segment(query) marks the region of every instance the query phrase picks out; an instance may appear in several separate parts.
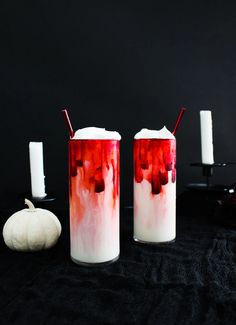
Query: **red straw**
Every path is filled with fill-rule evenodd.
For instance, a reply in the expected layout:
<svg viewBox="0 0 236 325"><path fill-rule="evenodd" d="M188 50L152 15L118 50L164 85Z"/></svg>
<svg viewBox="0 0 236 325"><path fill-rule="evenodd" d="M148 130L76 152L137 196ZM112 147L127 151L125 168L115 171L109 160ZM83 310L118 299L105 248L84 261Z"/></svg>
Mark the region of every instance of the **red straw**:
<svg viewBox="0 0 236 325"><path fill-rule="evenodd" d="M74 132L72 127L70 119L68 115L68 113L66 109L64 109L60 112L62 112L65 123L69 133L70 138L72 138L74 136Z"/></svg>
<svg viewBox="0 0 236 325"><path fill-rule="evenodd" d="M175 137L175 135L182 119L184 112L185 114L186 108L183 107L181 108L176 121L174 129L172 133Z"/></svg>

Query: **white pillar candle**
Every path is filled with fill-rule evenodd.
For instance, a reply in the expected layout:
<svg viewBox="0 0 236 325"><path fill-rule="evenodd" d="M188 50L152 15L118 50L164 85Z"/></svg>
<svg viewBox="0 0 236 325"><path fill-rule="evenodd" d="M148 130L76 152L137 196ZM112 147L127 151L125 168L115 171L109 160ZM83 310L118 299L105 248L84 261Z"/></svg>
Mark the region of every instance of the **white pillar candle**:
<svg viewBox="0 0 236 325"><path fill-rule="evenodd" d="M43 143L41 142L30 142L29 145L30 168L31 178L31 185L32 197L44 198L46 196L45 189L45 178L44 174L43 155Z"/></svg>
<svg viewBox="0 0 236 325"><path fill-rule="evenodd" d="M201 136L201 143L202 163L205 164L213 164L214 162L213 149L213 138L212 119L212 115L210 110L201 110L200 112L200 116Z"/></svg>

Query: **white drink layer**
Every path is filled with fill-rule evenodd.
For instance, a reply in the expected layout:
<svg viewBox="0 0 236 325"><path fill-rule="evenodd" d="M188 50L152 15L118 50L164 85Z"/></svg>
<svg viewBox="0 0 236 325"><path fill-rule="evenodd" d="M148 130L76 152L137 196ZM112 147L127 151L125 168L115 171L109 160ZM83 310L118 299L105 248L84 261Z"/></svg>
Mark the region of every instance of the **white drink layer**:
<svg viewBox="0 0 236 325"><path fill-rule="evenodd" d="M72 180L73 184L72 184L74 191L76 188L76 196L80 205L84 207L80 222L77 222L76 217L78 213L78 208L75 200L72 200L70 207L71 221L70 225L71 237L71 256L74 260L87 263L100 263L112 260L118 257L120 252L119 235L119 197L116 198L115 203L113 200L113 176L112 167L110 164L108 172L104 180L105 182L105 188L103 192L99 193L89 193L87 189L83 186L83 170L78 170L79 175Z"/></svg>
<svg viewBox="0 0 236 325"><path fill-rule="evenodd" d="M158 243L174 240L176 236L176 183L171 181L171 171L168 172L169 179L168 183L162 187L162 191L156 195L152 194L151 184L145 179L140 183L137 183L134 179L134 238L142 241Z"/></svg>
<svg viewBox="0 0 236 325"><path fill-rule="evenodd" d="M134 138L137 139L175 139L175 136L164 126L162 129L158 130L152 130L144 128L136 134Z"/></svg>
<svg viewBox="0 0 236 325"><path fill-rule="evenodd" d="M87 128L78 129L75 133L73 137L73 139L93 139L97 140L101 139L110 140L121 140L121 137L119 133L115 131L109 131L104 128L92 127L85 127Z"/></svg>

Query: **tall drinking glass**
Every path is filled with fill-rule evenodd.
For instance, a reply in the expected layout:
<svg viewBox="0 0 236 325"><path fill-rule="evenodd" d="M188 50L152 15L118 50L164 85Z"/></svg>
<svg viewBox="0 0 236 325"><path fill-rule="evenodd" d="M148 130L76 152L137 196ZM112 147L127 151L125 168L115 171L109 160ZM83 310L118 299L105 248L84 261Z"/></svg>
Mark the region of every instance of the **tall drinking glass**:
<svg viewBox="0 0 236 325"><path fill-rule="evenodd" d="M168 242L174 240L176 235L176 141L174 137L171 139L146 139L135 139L133 151L134 159L134 237L135 241L154 243Z"/></svg>
<svg viewBox="0 0 236 325"><path fill-rule="evenodd" d="M120 169L119 165L120 161L120 141L101 139L97 140L77 139L69 139L69 179L70 201L70 231L71 257L74 262L81 264L88 264L93 265L115 261L119 256L119 187Z"/></svg>

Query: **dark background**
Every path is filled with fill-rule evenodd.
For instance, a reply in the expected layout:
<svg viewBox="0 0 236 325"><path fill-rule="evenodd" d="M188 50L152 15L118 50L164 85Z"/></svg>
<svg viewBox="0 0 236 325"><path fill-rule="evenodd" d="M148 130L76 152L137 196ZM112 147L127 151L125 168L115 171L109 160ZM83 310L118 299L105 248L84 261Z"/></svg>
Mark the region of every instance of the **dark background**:
<svg viewBox="0 0 236 325"><path fill-rule="evenodd" d="M190 162L200 160L200 138L199 109L212 109L213 115L215 161L236 161L235 133L236 73L236 6L234 1L142 1L106 1L9 1L1 1L1 49L0 54L1 88L1 192L23 193L30 190L28 147L28 141L43 141L45 162L46 190L67 195L67 135L60 112L63 107L68 107L75 129L87 126L98 126L113 130L118 130L122 136L121 176L122 204L130 204L132 200L132 138L141 127L160 128L165 124L171 130L180 107L184 104L188 109L177 135L178 143L178 194L182 191L187 182L197 180L200 175L200 170L189 167ZM223 170L218 170L214 178L215 182L233 183L236 179L236 168L231 167Z"/></svg>

